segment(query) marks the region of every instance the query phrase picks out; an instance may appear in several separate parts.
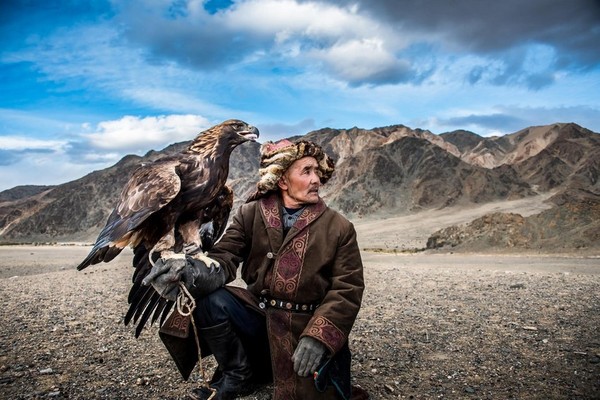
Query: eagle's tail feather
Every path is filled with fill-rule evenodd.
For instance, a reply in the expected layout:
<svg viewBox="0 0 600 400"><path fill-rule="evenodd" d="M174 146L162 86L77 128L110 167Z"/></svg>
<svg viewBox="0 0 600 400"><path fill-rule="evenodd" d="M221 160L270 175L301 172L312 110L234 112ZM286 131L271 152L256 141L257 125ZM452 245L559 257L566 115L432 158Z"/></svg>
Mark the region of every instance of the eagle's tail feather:
<svg viewBox="0 0 600 400"><path fill-rule="evenodd" d="M133 295L129 308L124 319L124 324L127 325L132 322L136 324L135 337L138 338L149 319L152 326L160 317L160 324L161 326L175 303L163 298L151 287L141 286Z"/></svg>
<svg viewBox="0 0 600 400"><path fill-rule="evenodd" d="M159 302L153 315L150 324L153 325L166 308L169 301L166 299L162 297L160 297Z"/></svg>
<svg viewBox="0 0 600 400"><path fill-rule="evenodd" d="M155 293L155 289L154 291L153 288L149 287L137 307L132 319L134 323L138 323L139 320L144 311L148 306L150 304Z"/></svg>
<svg viewBox="0 0 600 400"><path fill-rule="evenodd" d="M165 306L160 317L160 322L159 324L161 327L169 314L175 303L176 302L171 301L167 301Z"/></svg>
<svg viewBox="0 0 600 400"><path fill-rule="evenodd" d="M157 305L159 304L161 297L158 293L154 292L147 304L143 313L137 323L137 326L135 332L135 338L139 337L140 334L151 315L156 312Z"/></svg>
<svg viewBox="0 0 600 400"><path fill-rule="evenodd" d="M130 321L134 321L138 318L135 316L139 309L144 303L144 298L150 290L154 288L140 285L134 293L130 292L130 302L129 300L130 305L124 319L125 325L128 325Z"/></svg>

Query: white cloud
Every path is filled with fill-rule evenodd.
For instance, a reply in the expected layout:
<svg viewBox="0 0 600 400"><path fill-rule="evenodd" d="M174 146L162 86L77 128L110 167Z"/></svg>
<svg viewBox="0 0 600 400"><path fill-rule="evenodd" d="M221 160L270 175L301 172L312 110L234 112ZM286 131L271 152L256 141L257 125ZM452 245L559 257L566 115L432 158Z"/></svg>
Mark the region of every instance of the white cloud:
<svg viewBox="0 0 600 400"><path fill-rule="evenodd" d="M391 52L386 49L383 41L376 38L367 39L354 40L332 46L331 48L323 50L316 50L312 54L315 58L323 60L336 74L340 78L351 83L359 83L372 81L387 82L391 82L395 83L402 80L410 75L411 68L409 63L405 61L399 60Z"/></svg>
<svg viewBox="0 0 600 400"><path fill-rule="evenodd" d="M10 151L38 151L42 150L44 151L61 152L67 144L67 141L35 139L31 137L10 135L8 136L0 136L0 149Z"/></svg>
<svg viewBox="0 0 600 400"><path fill-rule="evenodd" d="M197 134L210 126L209 120L197 115L165 115L142 118L133 116L126 116L118 120L102 122L98 124L95 132L83 134L92 146L99 149L129 151L146 151L159 146L165 146L172 143L193 139Z"/></svg>
<svg viewBox="0 0 600 400"><path fill-rule="evenodd" d="M279 33L282 37L294 35L301 35L314 38L336 38L349 36L356 37L378 28L376 23L356 13L350 8L341 8L319 2L300 2L292 0L255 0L241 3L222 16L227 27L233 31L245 30L249 32L271 36Z"/></svg>
<svg viewBox="0 0 600 400"><path fill-rule="evenodd" d="M396 35L395 29L389 25L380 23L364 14L358 13L356 7L340 7L320 2L311 1L301 2L293 0L257 0L244 2L232 9L221 17L226 27L232 32L240 32L272 38L277 45L289 42L302 42L304 48L308 50L321 47L328 48L349 41L376 38L396 48L403 48L409 43L405 37Z"/></svg>
<svg viewBox="0 0 600 400"><path fill-rule="evenodd" d="M408 40L402 35L398 35L392 27L371 19L364 14L358 14L358 6L338 7L318 2L301 2L290 0L279 1L273 0L258 0L241 3L222 16L227 27L233 31L246 31L255 35L273 38L273 47L269 50L283 57L284 61L300 65L326 66L322 72L328 72L337 79L353 84L398 82L409 77L410 64L403 60L397 58L396 53L407 46Z"/></svg>

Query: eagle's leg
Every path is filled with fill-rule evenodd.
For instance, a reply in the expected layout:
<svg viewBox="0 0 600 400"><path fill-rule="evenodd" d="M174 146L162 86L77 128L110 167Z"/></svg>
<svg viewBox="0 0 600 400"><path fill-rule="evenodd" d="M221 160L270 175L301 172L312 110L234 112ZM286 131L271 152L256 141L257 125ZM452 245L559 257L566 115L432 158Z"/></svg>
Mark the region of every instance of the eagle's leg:
<svg viewBox="0 0 600 400"><path fill-rule="evenodd" d="M200 224L199 220L194 220L185 223L179 226L179 232L183 240L183 247L184 253L189 255L192 257L201 261L209 268L216 263L215 261L206 256L202 248L202 243L200 231Z"/></svg>
<svg viewBox="0 0 600 400"><path fill-rule="evenodd" d="M174 229L168 233L161 238L151 250L148 255L150 264L154 267L153 254L159 251L161 258L165 259L170 258L175 258L175 253L173 249L175 245L175 238Z"/></svg>
<svg viewBox="0 0 600 400"><path fill-rule="evenodd" d="M200 235L200 224L198 220L194 220L181 224L178 229L178 230L183 240L183 249L184 253L189 254L202 253L202 243Z"/></svg>

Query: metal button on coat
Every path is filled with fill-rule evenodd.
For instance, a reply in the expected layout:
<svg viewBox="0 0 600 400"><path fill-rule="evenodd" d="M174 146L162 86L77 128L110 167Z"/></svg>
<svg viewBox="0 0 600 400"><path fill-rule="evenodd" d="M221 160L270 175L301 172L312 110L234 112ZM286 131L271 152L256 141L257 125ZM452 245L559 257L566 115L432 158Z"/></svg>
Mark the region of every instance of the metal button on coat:
<svg viewBox="0 0 600 400"><path fill-rule="evenodd" d="M272 252L268 252L266 256L268 259L272 259L274 258L274 254Z"/></svg>

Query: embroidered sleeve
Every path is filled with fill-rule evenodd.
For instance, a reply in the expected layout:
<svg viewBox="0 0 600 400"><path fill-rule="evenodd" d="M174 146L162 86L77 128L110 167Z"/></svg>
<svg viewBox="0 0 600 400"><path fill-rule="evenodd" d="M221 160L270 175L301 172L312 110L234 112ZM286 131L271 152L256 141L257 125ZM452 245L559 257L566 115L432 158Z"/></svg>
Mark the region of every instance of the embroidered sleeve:
<svg viewBox="0 0 600 400"><path fill-rule="evenodd" d="M331 353L334 354L342 348L347 339L346 335L340 330L330 321L322 316L318 316L311 321L302 336L310 336L318 340L326 345Z"/></svg>

